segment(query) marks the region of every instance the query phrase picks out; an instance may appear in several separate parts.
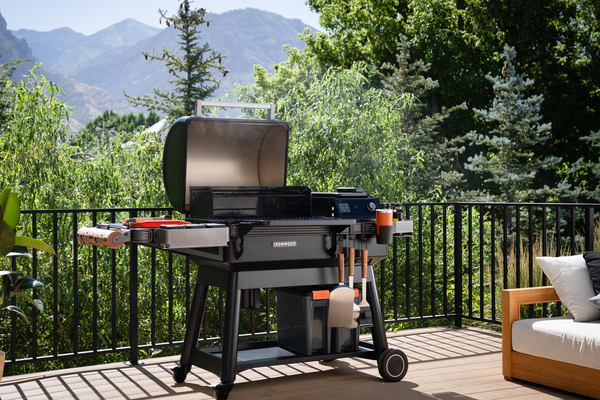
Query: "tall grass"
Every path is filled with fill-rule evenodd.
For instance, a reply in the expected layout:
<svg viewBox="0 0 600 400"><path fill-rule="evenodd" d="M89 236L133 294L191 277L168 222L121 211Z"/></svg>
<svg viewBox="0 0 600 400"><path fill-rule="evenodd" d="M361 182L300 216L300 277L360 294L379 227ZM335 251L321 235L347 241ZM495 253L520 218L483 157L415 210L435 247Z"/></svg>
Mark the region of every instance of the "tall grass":
<svg viewBox="0 0 600 400"><path fill-rule="evenodd" d="M551 284L536 261L536 257L551 256L568 256L576 254L581 254L586 250L582 232L578 232L575 242L575 246L573 250L569 243L558 244L555 235L556 229L555 225L544 242L541 235L537 235L531 246L531 259L530 255L530 248L522 236L518 242L513 234L507 249L507 263L505 269L500 262L497 266L498 281L496 282L497 310L498 315L501 315L501 292L504 287L504 276L506 276L506 288L533 287L547 286ZM551 303L548 307L537 305L533 307L523 307L523 316L538 317L543 314L552 315L559 313L570 315L568 309L564 306L558 311L556 303ZM594 251L600 251L600 218L596 218L594 222ZM504 257L502 242L496 241L496 249L501 263Z"/></svg>

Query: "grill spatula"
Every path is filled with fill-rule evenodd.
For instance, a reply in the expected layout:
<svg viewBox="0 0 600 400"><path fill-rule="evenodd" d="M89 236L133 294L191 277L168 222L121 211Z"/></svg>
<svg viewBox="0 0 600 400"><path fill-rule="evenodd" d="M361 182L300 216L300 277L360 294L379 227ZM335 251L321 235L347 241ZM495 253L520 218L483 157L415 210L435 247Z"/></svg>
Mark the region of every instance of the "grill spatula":
<svg viewBox="0 0 600 400"><path fill-rule="evenodd" d="M332 289L330 293L329 303L328 326L331 327L347 327L351 325L352 321L354 301L354 290L349 287L344 285L344 255L339 253L338 258L339 285Z"/></svg>

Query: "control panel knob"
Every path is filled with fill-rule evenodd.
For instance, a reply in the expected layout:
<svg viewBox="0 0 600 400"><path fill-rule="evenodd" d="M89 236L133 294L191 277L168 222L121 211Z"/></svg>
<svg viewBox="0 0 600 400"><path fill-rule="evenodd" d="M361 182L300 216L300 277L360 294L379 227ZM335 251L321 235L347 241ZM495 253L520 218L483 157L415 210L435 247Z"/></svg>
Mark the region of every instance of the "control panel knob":
<svg viewBox="0 0 600 400"><path fill-rule="evenodd" d="M367 210L371 212L375 211L376 209L376 204L373 202L369 202L367 206Z"/></svg>

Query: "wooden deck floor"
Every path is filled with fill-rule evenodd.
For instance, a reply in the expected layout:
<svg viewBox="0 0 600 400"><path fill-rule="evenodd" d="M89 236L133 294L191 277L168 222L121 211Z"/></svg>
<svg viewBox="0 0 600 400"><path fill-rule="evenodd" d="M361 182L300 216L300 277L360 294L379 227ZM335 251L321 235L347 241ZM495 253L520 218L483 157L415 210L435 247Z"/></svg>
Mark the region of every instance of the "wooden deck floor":
<svg viewBox="0 0 600 400"><path fill-rule="evenodd" d="M479 399L585 399L583 397L537 385L519 381L509 382L504 380L501 371L501 336L495 333L476 329L431 328L388 333L389 346L403 350L407 354L410 364L408 374L401 382L393 383L382 382L375 361L355 358L341 359L325 363L315 362L251 369L239 374L229 399L301 399L305 400L334 399L424 399L456 400ZM218 382L218 376L194 367L184 384L176 384L171 377L170 368L178 361L177 357L146 360L143 365L133 366L114 364L17 376L4 377L0 386L0 398L4 400L25 399L30 400L53 399L211 399L213 392L209 385Z"/></svg>

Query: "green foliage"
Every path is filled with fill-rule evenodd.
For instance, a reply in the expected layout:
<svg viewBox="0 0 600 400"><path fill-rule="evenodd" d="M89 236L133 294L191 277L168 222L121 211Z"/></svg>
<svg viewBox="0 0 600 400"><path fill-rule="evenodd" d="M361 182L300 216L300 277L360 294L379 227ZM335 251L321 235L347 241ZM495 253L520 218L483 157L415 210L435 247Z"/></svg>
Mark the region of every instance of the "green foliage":
<svg viewBox="0 0 600 400"><path fill-rule="evenodd" d="M528 191L537 172L541 169L553 168L560 162L560 158L539 159L535 157L533 150L542 146L549 138L551 124L539 122L544 118L539 114L544 95L529 95L529 91L535 81L523 78L525 74L517 74L514 63L517 54L513 47L506 44L502 56L503 61L502 76L492 77L488 74L487 79L492 82L495 95L493 106L487 110L474 109L475 113L490 127L489 133L483 134L472 131L467 136L473 143L484 148L484 152L469 158L464 167L482 175L489 185L487 189L480 192L484 196L508 202L522 201L533 197L534 193Z"/></svg>
<svg viewBox="0 0 600 400"><path fill-rule="evenodd" d="M120 132L133 132L135 128L142 127L150 127L159 121L160 117L154 111L150 111L146 117L141 111L137 116L130 112L129 114L121 115L118 114L112 110L106 110L92 121L86 123L84 130L93 131L98 128L102 130L108 130L113 129Z"/></svg>
<svg viewBox="0 0 600 400"><path fill-rule="evenodd" d="M403 130L411 144L410 148L415 150L422 161L423 169L413 171L418 176L417 183L412 190L415 194L415 198L432 200L442 198L452 190L456 190L458 185L462 180L462 174L458 173L456 167L453 162L456 155L464 151L464 147L460 147L463 137L448 140L439 133L439 125L454 112L466 108L464 103L446 110L444 106L439 113L431 113L430 108L426 102L428 94L439 86L438 82L424 76L430 69L430 64L426 64L421 60L409 64L410 52L410 44L406 39L404 35L400 35L397 47L396 63L397 67L388 62L383 64L380 71L376 71L375 75L379 77L384 89L398 96L408 96L408 105L399 109L403 123ZM404 152L400 158L399 171L407 171L411 170L410 160L413 155Z"/></svg>
<svg viewBox="0 0 600 400"><path fill-rule="evenodd" d="M271 75L262 67L255 67L255 84L251 87L237 87L238 98L246 101L278 103L278 117L291 123L290 160L288 170L290 179L297 184L307 184L320 190L332 190L341 184L360 186L384 199L395 201L399 198L417 200L446 198L451 189L461 181L461 175L456 170L454 155L464 150L459 145L462 137L448 141L438 133L439 127L453 112L466 108L464 104L432 114L426 100L428 93L437 87L437 82L424 77L430 66L420 61L409 63L410 45L401 34L398 45L397 68L387 62L381 68L384 73L357 63L348 70L333 68L327 69L314 57L300 54L298 50L288 48L288 60L275 66L275 73ZM366 76L375 76L382 81L383 90L371 87Z"/></svg>
<svg viewBox="0 0 600 400"><path fill-rule="evenodd" d="M394 201L400 198L413 198L418 175L415 171L423 168L418 153L414 149L403 131L402 109L411 105L402 94L367 87L364 67L358 64L347 70L329 69L324 74L318 65L304 64L295 69L290 68L290 63L284 63L272 77L258 69L257 83L251 87L238 86L236 94L241 101L265 103L276 102L276 118L289 122L291 132L288 156L288 185L306 185L317 191L331 191L342 186L356 186L385 200ZM275 86L283 74L287 80L286 87ZM401 163L408 168L400 171Z"/></svg>
<svg viewBox="0 0 600 400"><path fill-rule="evenodd" d="M580 184L572 189L573 197L578 198L591 199L596 202L600 202L600 186L595 185L594 182L600 180L600 157L596 156L596 160L586 160L583 156L565 172L578 177L577 182ZM587 136L583 136L579 139L587 142L589 147L593 149L598 149L600 146L600 130L591 133Z"/></svg>
<svg viewBox="0 0 600 400"><path fill-rule="evenodd" d="M85 127L72 136L69 141L70 145L80 148L82 151L93 152L99 151L104 152L104 147L115 140L115 136L119 135L122 139L127 138L133 138L135 131L140 132L156 123L160 120L160 116L153 111L150 111L147 116L140 112L137 116L132 113L120 115L112 110L105 110L102 114L86 124Z"/></svg>
<svg viewBox="0 0 600 400"><path fill-rule="evenodd" d="M171 91L162 91L155 87L152 95L145 95L133 96L124 92L129 102L139 105L166 115L170 123L180 117L194 115L194 101L208 98L218 87L218 82L210 70L218 70L225 76L228 72L225 68L222 60L226 57L210 48L209 44L199 45L200 36L197 28L204 25L209 26L210 20L205 18L205 9L190 9L190 0L183 0L176 14L170 17L166 17L166 11L160 10L161 20L165 18L166 25L179 31L178 35L181 53L164 47L162 51L142 52L147 61L157 60L164 62L170 73L175 78L167 82L174 84L175 88Z"/></svg>
<svg viewBox="0 0 600 400"><path fill-rule="evenodd" d="M53 95L62 91L57 86L43 77L37 79L34 68L25 81L10 84L11 91L16 100L11 115L0 138L0 179L3 186L12 187L22 194L21 199L26 209L49 209L127 206L164 206L168 204L162 188L162 140L158 133L151 133L144 130L122 133L114 131L110 134L96 136L98 141L90 141L86 130L70 138L67 124L71 110Z"/></svg>
<svg viewBox="0 0 600 400"><path fill-rule="evenodd" d="M596 159L592 149L576 140L582 135L600 129L596 114L600 108L600 74L597 69L600 58L600 30L598 2L593 0L562 0L550 2L491 2L483 0L438 1L418 0L378 1L374 0L309 0L308 5L320 15L320 23L325 32L305 32L304 38L307 44L305 54L326 66L349 68L356 61L378 66L388 62L397 67L393 50L400 32L410 40L412 56L432 65L429 74L440 86L428 93L427 101L433 113L466 101L470 108L484 109L491 103L493 95L486 87L485 73L494 69L505 43L512 43L519 55L518 63L535 82L534 91L544 94L546 100L539 110L553 127L545 146L536 151L542 158L561 157L567 167L583 156L587 159ZM446 139L452 140L478 127L477 118L465 111L457 111L440 125L440 131ZM557 180L563 180L560 169L539 172L531 185L540 189L545 185L555 188ZM478 174L464 171L470 190L485 187ZM570 174L567 182L576 185L578 180L587 178L579 174ZM467 149L458 159L460 164L478 150ZM597 185L599 181L595 180L588 185Z"/></svg>
<svg viewBox="0 0 600 400"><path fill-rule="evenodd" d="M162 183L162 162L163 142L158 134L139 129L132 132L119 132L113 129L101 135L97 141L78 141L78 134L70 135L67 124L71 110L53 96L61 90L52 82L37 77L34 69L22 83L10 83L10 93L15 100L10 116L0 135L0 174L2 186L18 188L24 209L72 209L128 207L168 206ZM13 239L14 244L47 250L32 239L56 244L57 257L34 251L35 263L27 257L16 258L12 268L47 284L36 288L38 298L43 299L49 312L37 316L37 354L53 354L55 349L60 353L93 348L94 334L100 348L123 347L129 345L129 253L79 246L73 242L73 234L83 225L119 221L129 217L128 213L94 212L78 214L64 213L21 214L19 232L14 235L15 211L6 205L15 204L13 195L0 194L2 213L11 226L1 221L0 243ZM151 281L156 280L155 306L157 326L154 337L159 344L169 340L169 334L182 341L185 324L186 281L195 275L186 270L186 258L148 249L139 249L139 265L156 265L153 273L150 268L140 268L140 336L145 343L151 343L149 317L152 306ZM16 335L12 335L12 327L0 325L0 347L5 351L11 349L12 339L16 340L18 357L31 357L33 345L29 326L16 319ZM9 374L68 367L93 362L97 363L124 360L128 356L116 354L104 357L12 366L5 371ZM169 330L168 318L172 310L176 332ZM36 316L35 311L22 308L28 320ZM27 255L24 249L14 246L11 253ZM58 323L58 342L54 342L54 320ZM58 293L58 301L54 300L53 292ZM75 326L74 314L80 318ZM117 328L112 330L113 317ZM76 330L80 340L74 340ZM152 261L154 251L157 257Z"/></svg>
<svg viewBox="0 0 600 400"><path fill-rule="evenodd" d="M9 83L15 70L18 65L22 65L26 60L11 60L0 65L0 128L5 124L10 117L11 110L13 105L14 99L11 92Z"/></svg>
<svg viewBox="0 0 600 400"><path fill-rule="evenodd" d="M10 228L14 230L19 223L20 215L20 201L16 195L10 190L4 190L0 195L0 214L1 220L7 224ZM4 249L0 247L0 251L3 251Z"/></svg>
<svg viewBox="0 0 600 400"><path fill-rule="evenodd" d="M471 14L481 9L481 1L471 1L467 10L463 1L399 0L388 1L370 0L310 0L308 5L320 15L320 24L325 31L321 33L305 32L304 38L306 42L305 55L314 57L325 65L347 68L355 62L365 62L378 68L386 63L399 68L395 50L399 35L404 35L411 44L411 53L415 59L420 59L430 66L428 73L433 80L439 82L439 86L428 91L427 102L433 114L438 113L444 106L448 109L465 102L473 106L483 106L490 98L481 88L485 81L479 70L487 65L492 66L489 51L494 49L493 43L486 43L486 54L478 41L470 39L475 32L471 29L467 30L465 21L473 18ZM472 128L468 112L457 110L440 128L441 132L449 141L459 137ZM378 77L373 84L379 86ZM472 44L465 43L467 39L472 40Z"/></svg>
<svg viewBox="0 0 600 400"><path fill-rule="evenodd" d="M22 298L34 305L38 310L43 311L43 302L38 299L33 299L19 291L24 290L31 289L44 286L43 284L35 279L27 277L20 277L14 283L10 276L18 275L22 275L22 273L17 271L0 271L0 275L2 278L3 293L0 299L0 315L2 315L4 311L9 311L14 312L24 318L28 324L29 320L23 310L17 306L8 303L14 298Z"/></svg>
<svg viewBox="0 0 600 400"><path fill-rule="evenodd" d="M54 249L40 240L15 235L15 230L19 222L20 214L20 202L16 195L9 189L4 189L0 195L0 209L2 218L0 222L0 254L3 256L10 256L27 255L25 247L29 247L55 254ZM43 311L43 302L38 299L33 299L20 291L24 290L43 287L43 284L34 278L23 277L13 280L12 276L23 275L20 271L0 271L2 279L2 287L0 301L0 317L6 309L7 310L16 313L24 318L27 323L29 323L28 318L21 308L13 304L9 304L13 299L20 298L24 299L34 305L38 310Z"/></svg>
<svg viewBox="0 0 600 400"><path fill-rule="evenodd" d="M315 58L306 57L296 48L292 48L287 46L283 48L287 54L287 60L279 64L274 65L274 74L269 74L265 68L259 65L255 65L253 72L255 83L251 88L238 87L237 90L242 92L243 96L249 90L256 92L257 99L260 98L270 102L276 102L289 94L287 93L294 93L300 104L306 104L308 101L307 95L311 84L315 78L323 75L327 72L328 68L319 63Z"/></svg>
<svg viewBox="0 0 600 400"><path fill-rule="evenodd" d="M55 193L64 181L68 180L70 171L58 168L64 161L64 154L56 150L66 138L68 133L67 123L71 112L68 106L56 99L55 94L63 92L52 82L48 81L42 76L38 79L36 65L22 81L7 83L14 99L14 105L11 111L10 118L3 127L3 133L0 139L0 182L2 186L14 188L17 192L22 193L21 200L26 207L33 205L33 198L40 208L45 208L56 201L44 204L44 198L56 198Z"/></svg>
<svg viewBox="0 0 600 400"><path fill-rule="evenodd" d="M403 11L406 7L405 1L353 0L308 0L308 4L311 9L319 14L319 23L325 32L317 32L305 31L302 37L306 43L306 53L318 59L318 61L327 66L349 68L356 62L363 62L376 65L395 61L394 51L399 34L403 33L403 20L407 13Z"/></svg>

